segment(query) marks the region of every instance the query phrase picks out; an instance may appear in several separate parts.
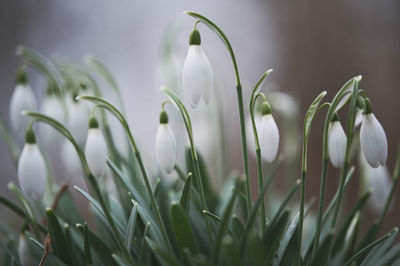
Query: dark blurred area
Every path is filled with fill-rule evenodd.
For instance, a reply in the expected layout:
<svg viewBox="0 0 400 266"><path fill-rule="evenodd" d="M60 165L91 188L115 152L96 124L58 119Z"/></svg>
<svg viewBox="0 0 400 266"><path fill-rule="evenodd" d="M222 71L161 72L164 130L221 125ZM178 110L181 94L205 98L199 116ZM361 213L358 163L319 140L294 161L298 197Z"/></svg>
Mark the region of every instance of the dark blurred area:
<svg viewBox="0 0 400 266"><path fill-rule="evenodd" d="M201 13L214 20L225 32L231 42L237 58L243 82L246 99L259 76L268 68L275 69L270 79L276 89L292 94L300 105L299 111L300 125L310 103L323 89L328 92L327 97L329 101L345 82L356 75L363 75L361 86L372 101L374 113L385 129L389 144L388 168L393 171L397 147L400 139L399 128L400 40L400 2L395 0L385 1L361 0L353 1L277 1L200 1L153 2L135 1L72 1L51 0L29 1L17 0L0 2L0 82L1 86L0 109L2 116L8 120L8 105L14 86L14 77L21 60L15 54L16 45L23 44L36 50L44 56L62 55L81 63L83 55L90 53L102 60L114 73L122 89L130 119L139 127L137 134L146 149L152 150L159 107L162 97L155 76L158 60L160 43L168 24L176 19L182 23L182 33L177 41L183 47L182 56L186 54L187 36L194 22L180 13L185 10L191 10ZM226 101L224 114L230 114L226 121L227 140L233 145L226 145L227 162L230 168L241 168L241 150L233 71L228 54L213 33L201 26L205 48L213 67L218 68ZM309 171L306 195L308 199L318 194L320 182L323 115L317 118L311 134L309 148ZM5 187L9 181L17 182L15 169L4 142L0 142L0 166L2 170L0 180L0 194L12 197ZM397 196L392 211L385 220L385 230L399 225L400 215L393 211L400 207ZM333 196L338 184L338 173L331 167L328 173L328 200ZM347 200L348 209L352 207L357 194L358 178L352 178ZM31 84L37 95L44 95L45 80L35 78ZM298 162L298 176L293 179L300 177L300 152ZM4 211L0 206L0 214Z"/></svg>

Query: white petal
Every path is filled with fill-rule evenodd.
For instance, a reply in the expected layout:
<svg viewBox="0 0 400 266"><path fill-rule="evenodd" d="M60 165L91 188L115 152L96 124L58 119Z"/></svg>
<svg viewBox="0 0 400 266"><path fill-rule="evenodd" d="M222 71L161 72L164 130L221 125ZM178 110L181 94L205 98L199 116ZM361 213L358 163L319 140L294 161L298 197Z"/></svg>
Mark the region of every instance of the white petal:
<svg viewBox="0 0 400 266"><path fill-rule="evenodd" d="M272 114L263 115L260 128L259 138L260 142L261 154L264 160L271 162L275 159L278 151L279 143L279 131Z"/></svg>
<svg viewBox="0 0 400 266"><path fill-rule="evenodd" d="M82 169L81 164L81 162L77 153L74 147L69 140L65 139L63 143L61 149L61 156L63 165L66 172L66 179L68 180L75 179L81 176Z"/></svg>
<svg viewBox="0 0 400 266"><path fill-rule="evenodd" d="M202 95L204 98L204 100L207 104L209 101L212 93L213 81L213 76L211 66L205 54L202 49L200 45L190 45L189 47L187 56L184 63L182 76L183 82L183 88L185 95L192 107L197 107Z"/></svg>
<svg viewBox="0 0 400 266"><path fill-rule="evenodd" d="M83 145L85 142L87 136L88 128L88 122L90 114L90 110L88 109L88 105L84 104L86 103L81 101L79 102L73 102L68 106L69 108L68 121L68 127L71 133L79 145Z"/></svg>
<svg viewBox="0 0 400 266"><path fill-rule="evenodd" d="M355 127L359 127L357 126L361 125L363 118L363 109L358 109L356 114L355 123Z"/></svg>
<svg viewBox="0 0 400 266"><path fill-rule="evenodd" d="M30 86L26 84L17 84L10 101L9 111L10 119L11 124L13 129L18 132L24 132L31 118L23 115L20 113L25 110L36 110L36 102L35 97Z"/></svg>
<svg viewBox="0 0 400 266"><path fill-rule="evenodd" d="M162 170L167 173L171 173L175 165L177 156L177 146L175 138L172 131L168 125L169 124L160 124L157 131L155 147L156 151L156 157L159 165Z"/></svg>
<svg viewBox="0 0 400 266"><path fill-rule="evenodd" d="M27 242L26 236L21 234L19 239L18 246L18 254L20 262L22 266L26 266L31 265L31 258L29 246Z"/></svg>
<svg viewBox="0 0 400 266"><path fill-rule="evenodd" d="M368 201L369 206L374 213L374 214L379 215L384 207L387 198L390 192L391 186L391 180L389 171L386 166L380 166L376 168L372 168L367 164L364 169L365 171L365 179L368 186L372 188L372 193Z"/></svg>
<svg viewBox="0 0 400 266"><path fill-rule="evenodd" d="M85 153L89 167L93 175L97 177L100 177L104 175L106 162L107 152L107 148L105 140L103 135L99 128L92 128L94 129L89 129L88 134L87 140L85 148Z"/></svg>
<svg viewBox="0 0 400 266"><path fill-rule="evenodd" d="M330 124L330 125L328 137L328 145L329 157L334 167L338 168L343 167L344 162L346 149L347 139L346 135L339 121L336 121Z"/></svg>
<svg viewBox="0 0 400 266"><path fill-rule="evenodd" d="M48 96L43 100L40 111L44 114L54 119L63 124L64 124L65 120L65 112L60 102L57 97L53 96ZM60 142L62 138L61 134L49 125L44 123L40 123L40 135L41 143L47 148L51 147L56 144Z"/></svg>
<svg viewBox="0 0 400 266"><path fill-rule="evenodd" d="M45 162L36 144L25 144L18 163L18 177L21 188L25 195L34 199L41 199L43 196L46 183L46 167Z"/></svg>
<svg viewBox="0 0 400 266"><path fill-rule="evenodd" d="M363 120L360 131L360 139L361 149L367 161L371 166L375 168L386 163L388 150L387 140L386 135L383 128L379 122L374 115L371 113L363 116Z"/></svg>

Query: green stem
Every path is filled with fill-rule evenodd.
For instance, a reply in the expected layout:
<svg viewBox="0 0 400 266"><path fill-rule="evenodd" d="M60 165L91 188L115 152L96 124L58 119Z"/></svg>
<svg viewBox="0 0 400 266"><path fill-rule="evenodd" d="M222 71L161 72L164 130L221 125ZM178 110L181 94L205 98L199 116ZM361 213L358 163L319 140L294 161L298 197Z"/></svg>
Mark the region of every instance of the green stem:
<svg viewBox="0 0 400 266"><path fill-rule="evenodd" d="M213 22L209 19L199 14L190 11L186 11L183 13L195 18L199 20L216 33L223 43L227 49L230 55L235 74L236 86L238 102L240 122L241 131L242 151L244 170L246 181L246 205L247 217L250 213L252 202L251 195L250 180L247 149L245 128L244 113L243 103L242 88L240 79L239 72L236 60L232 47L228 39L222 30Z"/></svg>
<svg viewBox="0 0 400 266"><path fill-rule="evenodd" d="M147 193L149 194L152 206L154 210L159 224L161 228L161 232L166 246L167 246L171 253L173 253L171 244L170 244L165 225L162 219L161 214L152 189L144 166L141 156L134 139L129 126L125 118L119 110L114 106L105 100L97 97L91 96L78 96L76 100L87 100L92 102L98 104L98 106L104 108L112 113L116 117L123 127L127 135L139 165L140 170L146 187Z"/></svg>
<svg viewBox="0 0 400 266"><path fill-rule="evenodd" d="M340 182L339 189L338 198L331 226L331 230L335 228L337 219L339 213L341 201L343 196L344 186L349 166L350 155L352 143L353 143L354 127L356 111L358 95L358 85L360 81L359 79L356 79L352 93L351 98L348 121L347 126L347 142L346 146L345 159Z"/></svg>
<svg viewBox="0 0 400 266"><path fill-rule="evenodd" d="M328 136L329 124L331 121L335 112L338 111L336 108L340 102L344 95L356 79L358 79L361 77L353 78L347 82L345 84L339 91L335 96L328 110L324 124L323 133L322 161L321 180L318 211L317 217L316 230L313 247L312 258L314 258L318 250L319 246L319 241L321 230L322 224L323 208L326 191L326 179L328 159Z"/></svg>

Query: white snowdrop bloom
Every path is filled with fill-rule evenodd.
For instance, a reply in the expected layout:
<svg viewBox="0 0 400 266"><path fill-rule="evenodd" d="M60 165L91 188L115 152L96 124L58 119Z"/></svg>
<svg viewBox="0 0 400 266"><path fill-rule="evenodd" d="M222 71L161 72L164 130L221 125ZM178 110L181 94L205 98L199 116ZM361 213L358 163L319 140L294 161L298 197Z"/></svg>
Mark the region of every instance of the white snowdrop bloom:
<svg viewBox="0 0 400 266"><path fill-rule="evenodd" d="M268 98L274 110L279 112L283 114L285 117L290 118L295 118L298 113L298 106L296 102L292 96L290 94L276 91L268 94Z"/></svg>
<svg viewBox="0 0 400 266"><path fill-rule="evenodd" d="M17 83L15 89L13 93L10 101L9 112L10 120L12 128L17 132L25 130L28 125L30 118L21 114L22 111L26 110L35 111L36 109L36 100L33 92L26 79L25 73L19 73L17 77Z"/></svg>
<svg viewBox="0 0 400 266"><path fill-rule="evenodd" d="M65 121L65 112L61 103L59 99L54 95L50 95L45 97L41 105L40 112L54 119L63 124ZM49 125L44 123L40 123L40 129L39 127L41 140L45 147L48 148L52 146L61 140L62 135Z"/></svg>
<svg viewBox="0 0 400 266"><path fill-rule="evenodd" d="M269 104L265 101L262 107L262 119L260 127L259 140L262 158L268 162L272 163L275 159L278 151L279 145L279 131L276 123L271 113Z"/></svg>
<svg viewBox="0 0 400 266"><path fill-rule="evenodd" d="M337 115L335 114L333 121L331 122L329 126L328 141L328 147L329 157L331 162L334 167L338 168L343 167L345 156L347 142L347 138L343 128L338 119Z"/></svg>
<svg viewBox="0 0 400 266"><path fill-rule="evenodd" d="M75 179L81 177L82 169L81 162L77 153L74 147L70 141L66 139L65 139L61 147L61 157L64 168L66 172L66 177L68 180Z"/></svg>
<svg viewBox="0 0 400 266"><path fill-rule="evenodd" d="M386 200L390 192L392 182L388 168L385 166L379 166L376 168L371 167L362 157L362 161L363 171L366 185L372 189L372 192L368 201L368 205L371 210L375 215L379 215L385 206Z"/></svg>
<svg viewBox="0 0 400 266"><path fill-rule="evenodd" d="M172 172L174 168L176 162L177 156L177 146L174 134L169 126L168 121L168 117L165 111L160 112L160 124L157 132L155 144L156 158L158 163L160 167L164 172L168 174Z"/></svg>
<svg viewBox="0 0 400 266"><path fill-rule="evenodd" d="M212 94L213 88L213 75L211 66L208 59L200 45L201 43L201 39L198 30L194 29L190 35L188 52L183 66L182 78L183 82L182 86L185 94L190 104L193 108L197 107L202 97L206 104L208 104L210 100Z"/></svg>
<svg viewBox="0 0 400 266"><path fill-rule="evenodd" d="M31 265L31 256L29 246L26 238L25 235L21 234L20 235L18 245L18 254L20 262L22 266L26 266Z"/></svg>
<svg viewBox="0 0 400 266"><path fill-rule="evenodd" d="M100 129L99 130L99 125L98 121L95 117L91 117L89 121L89 126L88 135L85 148L85 153L88 164L91 171L94 176L99 177L103 176L105 172L106 159L107 155L107 146L103 135Z"/></svg>
<svg viewBox="0 0 400 266"><path fill-rule="evenodd" d="M77 101L72 101L68 106L69 111L68 118L68 127L71 133L79 145L83 145L86 139L88 130L87 123L90 115L90 111L86 102L81 101L75 102Z"/></svg>
<svg viewBox="0 0 400 266"><path fill-rule="evenodd" d="M371 104L368 99L365 100L366 106L366 111L363 116L363 120L361 125L360 134L360 139L361 149L367 161L371 166L375 168L381 165L385 165L387 158L388 151L388 147L387 140L385 132L383 128L372 112L371 108Z"/></svg>
<svg viewBox="0 0 400 266"><path fill-rule="evenodd" d="M360 125L361 125L363 118L363 111L362 109L358 109L356 113L355 122L355 128L359 126Z"/></svg>
<svg viewBox="0 0 400 266"><path fill-rule="evenodd" d="M21 188L24 194L28 197L37 200L42 198L44 194L46 182L46 168L45 161L36 143L36 139L35 134L31 128L29 128L26 133L25 140L26 142L19 159L18 164L18 177Z"/></svg>

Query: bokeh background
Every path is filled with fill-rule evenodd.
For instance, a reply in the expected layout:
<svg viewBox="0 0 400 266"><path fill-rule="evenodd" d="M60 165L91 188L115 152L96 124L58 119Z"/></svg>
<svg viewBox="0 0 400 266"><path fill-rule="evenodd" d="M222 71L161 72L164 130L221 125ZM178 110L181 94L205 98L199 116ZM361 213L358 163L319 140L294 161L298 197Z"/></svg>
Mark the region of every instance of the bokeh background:
<svg viewBox="0 0 400 266"><path fill-rule="evenodd" d="M290 93L298 105L295 112L299 120L294 126L292 149L299 148L302 120L309 104L323 89L328 92L328 100L349 79L358 74L363 75L362 87L372 100L374 112L385 128L389 144L389 169L393 171L397 145L400 139L399 129L400 39L400 2L395 0L381 1L368 0L340 1L235 1L108 1L15 0L0 2L0 113L7 121L9 100L14 88L14 77L21 60L15 54L15 48L22 43L46 57L62 55L81 65L84 55L89 53L100 59L114 74L121 89L128 116L140 144L146 152L149 165L154 159L152 154L160 104L164 97L159 89L161 85L175 86L179 92L179 68L186 54L188 35L193 25L194 20L181 14L183 10L191 10L201 13L212 19L223 29L230 40L236 54L246 99L259 76L268 68L275 69L264 89ZM204 49L209 57L215 73L217 95L211 104L220 108L223 114L224 154L223 160L227 169L241 170L241 150L233 71L228 53L214 33L200 25ZM319 187L322 123L322 115L317 120L312 132L309 148L309 175L306 195L308 199L318 194ZM17 182L16 170L4 142L0 140L0 194L13 198L6 188L9 181ZM398 196L391 212L385 222L385 229L400 225L400 216L396 211L400 206ZM30 71L31 84L39 99L45 93L45 81ZM334 169L330 168L328 183L328 200L337 188L338 176ZM293 180L298 177L300 166L299 155L291 161ZM170 45L174 57L165 63L163 56L166 44ZM353 178L349 195L357 195L358 179ZM348 196L344 206L351 207L355 197ZM206 158L212 163L220 159L213 153ZM7 212L0 205L0 217L5 217ZM177 76L176 80L169 79L170 71ZM278 181L283 185L276 191L284 192L284 181ZM208 127L204 126L198 132L206 131ZM255 178L254 160L252 171Z"/></svg>

